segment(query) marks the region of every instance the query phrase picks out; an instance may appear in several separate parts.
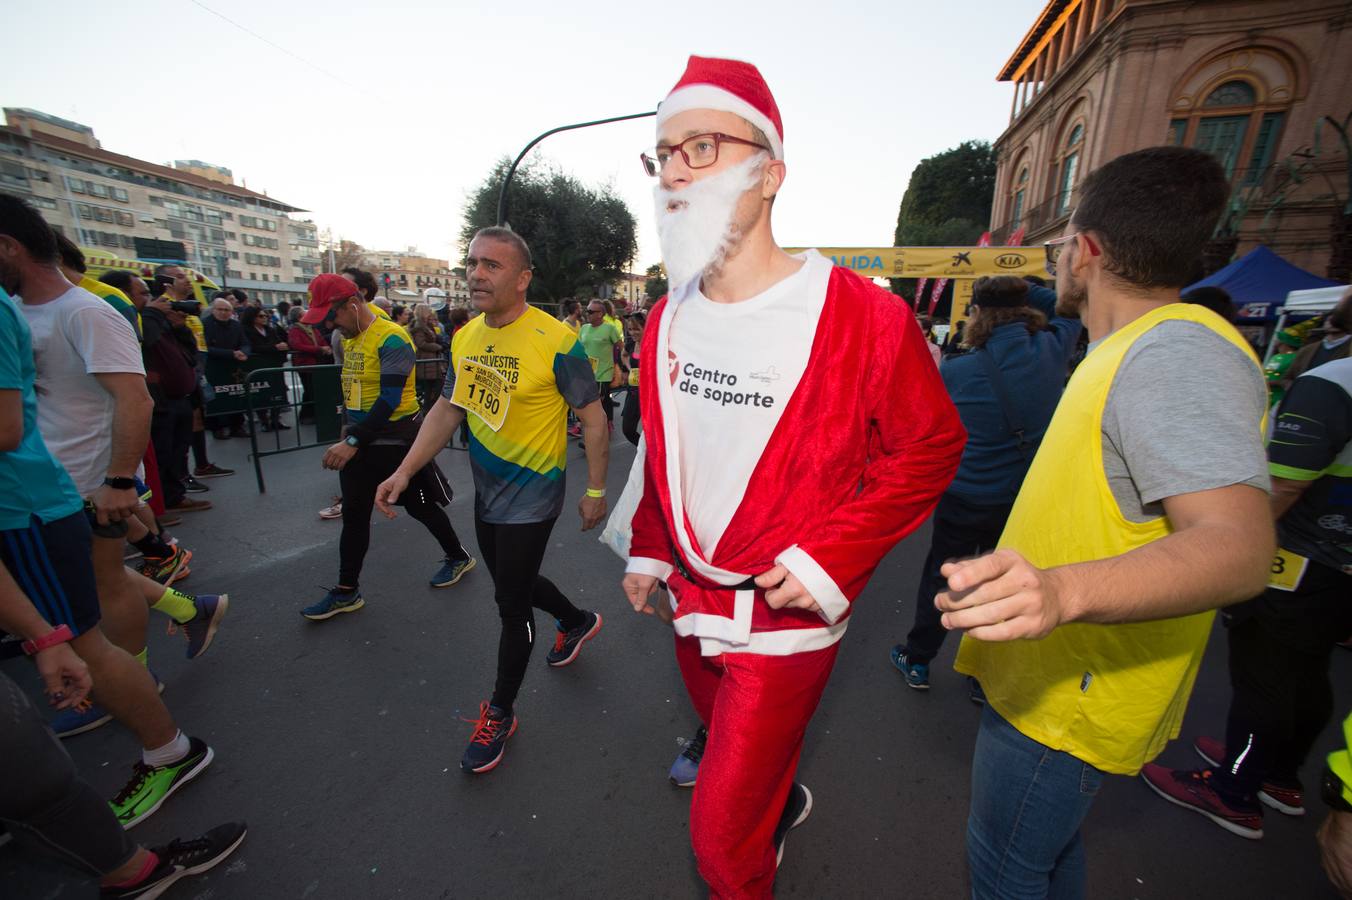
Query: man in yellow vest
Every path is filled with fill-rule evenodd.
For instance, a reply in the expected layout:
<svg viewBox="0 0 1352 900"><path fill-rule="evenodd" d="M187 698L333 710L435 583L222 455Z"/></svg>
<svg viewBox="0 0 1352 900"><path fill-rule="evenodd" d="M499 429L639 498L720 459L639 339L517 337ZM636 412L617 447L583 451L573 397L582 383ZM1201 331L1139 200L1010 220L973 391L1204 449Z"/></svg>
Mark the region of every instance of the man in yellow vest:
<svg viewBox="0 0 1352 900"><path fill-rule="evenodd" d="M965 631L955 668L980 680L987 700L975 748L967 845L974 898L1079 897L1085 893L1085 855L1078 831L1106 774L1134 775L1176 737L1217 608L1262 591L1275 547L1262 434L1267 397L1261 368L1241 335L1212 311L1178 300L1230 194L1228 180L1214 157L1186 147L1159 147L1119 156L1087 177L1064 235L1047 243L1048 270L1057 276L1058 310L1079 312L1091 338L1090 351L1069 382L993 554L943 566L949 589L935 599L946 628Z"/></svg>
<svg viewBox="0 0 1352 900"><path fill-rule="evenodd" d="M310 305L300 321L307 325L330 324L342 335L343 367L341 379L346 422L344 438L327 449L322 465L339 472L343 526L339 544L339 580L322 599L302 609L301 615L314 622L361 609L365 603L359 588L359 577L370 539L370 521L378 485L394 472L417 437L422 420L415 390L415 349L406 331L388 318L379 318L356 284L339 275L322 273L309 283ZM439 543L445 558L429 582L431 587L450 587L477 563L465 550L443 509L451 502L451 489L434 461L429 460L410 475L409 487L399 502L411 516L425 527Z"/></svg>

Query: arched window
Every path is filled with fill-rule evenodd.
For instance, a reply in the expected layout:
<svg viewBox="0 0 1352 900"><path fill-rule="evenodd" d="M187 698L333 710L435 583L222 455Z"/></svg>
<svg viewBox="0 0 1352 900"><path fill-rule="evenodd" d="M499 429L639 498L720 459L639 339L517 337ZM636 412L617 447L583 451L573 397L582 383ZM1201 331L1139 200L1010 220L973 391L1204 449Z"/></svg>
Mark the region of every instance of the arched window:
<svg viewBox="0 0 1352 900"><path fill-rule="evenodd" d="M1084 129L1082 123L1076 123L1070 130L1059 151L1058 177L1056 182L1057 192L1053 206L1056 216L1064 215L1069 211L1071 196L1077 180L1078 169L1084 141Z"/></svg>
<svg viewBox="0 0 1352 900"><path fill-rule="evenodd" d="M1021 165L1016 178L1012 195L1009 227L1012 231L1017 229L1022 222L1026 198L1029 176L1027 165Z"/></svg>
<svg viewBox="0 0 1352 900"><path fill-rule="evenodd" d="M1275 159L1285 115L1298 91L1298 70L1289 55L1273 47L1235 45L1197 63L1175 88L1168 134L1169 143L1197 148L1215 155L1233 181L1242 186L1258 185Z"/></svg>
<svg viewBox="0 0 1352 900"><path fill-rule="evenodd" d="M1203 102L1203 107L1217 107L1252 106L1256 101L1256 95L1252 86L1245 81L1233 80L1224 83L1210 92Z"/></svg>

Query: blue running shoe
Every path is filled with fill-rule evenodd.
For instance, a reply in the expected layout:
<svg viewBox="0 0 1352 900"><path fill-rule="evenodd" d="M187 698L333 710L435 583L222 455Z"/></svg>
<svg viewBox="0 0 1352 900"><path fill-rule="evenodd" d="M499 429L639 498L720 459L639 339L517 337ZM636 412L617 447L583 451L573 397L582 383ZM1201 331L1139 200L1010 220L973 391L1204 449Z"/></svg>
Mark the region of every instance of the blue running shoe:
<svg viewBox="0 0 1352 900"><path fill-rule="evenodd" d="M475 721L475 728L470 743L462 757L461 766L463 771L471 773L485 773L496 767L503 756L506 741L516 732L518 721L514 714L509 714L485 701L481 703L479 718Z"/></svg>
<svg viewBox="0 0 1352 900"><path fill-rule="evenodd" d="M323 599L316 603L303 609L300 615L312 621L321 621L342 613L355 612L364 606L364 601L359 590L355 588L350 591L342 591L337 588L331 588Z"/></svg>
<svg viewBox="0 0 1352 900"><path fill-rule="evenodd" d="M674 786L681 787L693 787L696 783L699 767L707 740L707 729L701 725L698 729L695 736L687 742L685 747L673 764L669 772L669 779Z"/></svg>
<svg viewBox="0 0 1352 900"><path fill-rule="evenodd" d="M568 665L575 660L584 642L592 638L600 629L603 623L602 617L599 613L583 610L584 619L582 624L573 629L564 631L556 622L557 633L554 645L545 658L549 666L560 667Z"/></svg>
<svg viewBox="0 0 1352 900"><path fill-rule="evenodd" d="M196 616L181 626L188 641L187 658L191 660L200 656L208 649L221 620L228 608L229 599L227 594L217 595L197 595L193 598L197 611Z"/></svg>
<svg viewBox="0 0 1352 900"><path fill-rule="evenodd" d="M80 706L69 708L58 713L51 722L52 730L58 738L65 738L91 731L100 727L112 720L111 714L104 708L94 702L87 702Z"/></svg>
<svg viewBox="0 0 1352 900"><path fill-rule="evenodd" d="M442 565L435 575L430 579L430 586L439 588L451 586L458 582L463 575L474 568L478 564L474 557L467 557L462 560L454 561L445 557Z"/></svg>
<svg viewBox="0 0 1352 900"><path fill-rule="evenodd" d="M908 686L916 690L928 690L930 686L929 681L929 664L911 662L908 658L903 645L895 645L890 652L890 656L892 663L903 675Z"/></svg>

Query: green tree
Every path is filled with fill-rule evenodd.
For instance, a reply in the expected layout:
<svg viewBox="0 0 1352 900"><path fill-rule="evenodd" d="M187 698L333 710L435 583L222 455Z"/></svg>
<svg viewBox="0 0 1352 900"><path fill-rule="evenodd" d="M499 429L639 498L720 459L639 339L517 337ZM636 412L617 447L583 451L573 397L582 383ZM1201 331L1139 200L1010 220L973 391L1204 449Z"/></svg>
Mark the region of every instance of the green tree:
<svg viewBox="0 0 1352 900"><path fill-rule="evenodd" d="M667 293L668 289L667 279L660 264L654 264L646 269L645 293L648 298L655 301Z"/></svg>
<svg viewBox="0 0 1352 900"><path fill-rule="evenodd" d="M594 293L599 286L617 280L637 252L636 219L609 185L591 188L554 166L533 160L516 170L509 192L509 223L531 248L535 271L527 296L532 302L556 303L565 298ZM496 224L498 194L511 161L503 158L467 199L465 221L460 235L461 251L465 252L476 230Z"/></svg>
<svg viewBox="0 0 1352 900"><path fill-rule="evenodd" d="M968 141L956 147L922 160L913 171L900 205L894 239L894 246L972 246L988 228L992 208L996 171L995 152L988 142ZM906 296L913 295L914 279L890 279L893 291Z"/></svg>

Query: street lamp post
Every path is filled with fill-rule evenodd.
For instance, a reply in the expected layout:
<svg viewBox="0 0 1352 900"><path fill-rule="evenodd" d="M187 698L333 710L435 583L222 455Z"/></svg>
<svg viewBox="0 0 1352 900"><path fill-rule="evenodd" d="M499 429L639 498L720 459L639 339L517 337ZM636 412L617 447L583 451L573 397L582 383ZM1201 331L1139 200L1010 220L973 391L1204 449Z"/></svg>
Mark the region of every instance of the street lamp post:
<svg viewBox="0 0 1352 900"><path fill-rule="evenodd" d="M497 220L499 226L507 226L508 198L508 191L515 172L522 159L540 142L547 137L560 132L611 123L655 116L657 111L654 111L608 118L561 126L549 130L539 135L527 144L512 163L501 186L498 203Z"/></svg>

